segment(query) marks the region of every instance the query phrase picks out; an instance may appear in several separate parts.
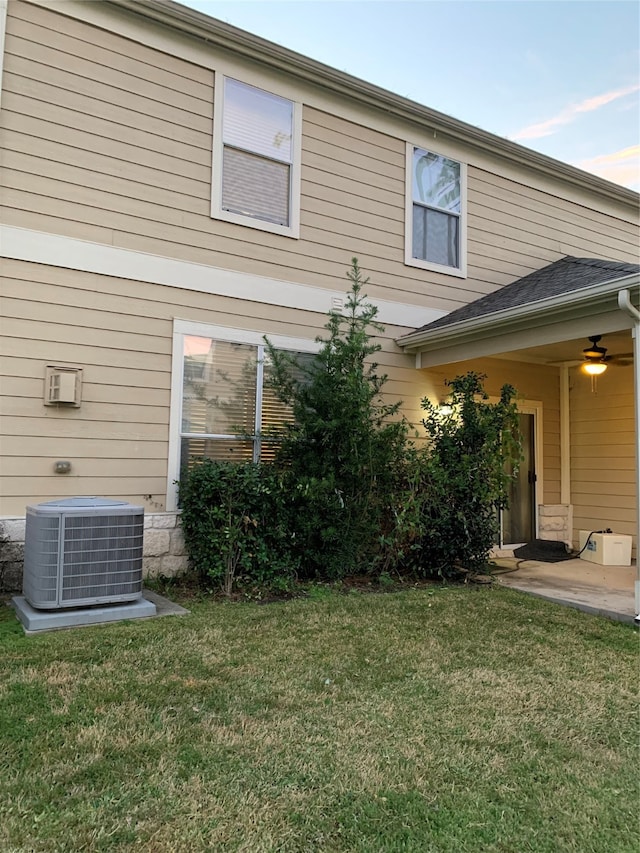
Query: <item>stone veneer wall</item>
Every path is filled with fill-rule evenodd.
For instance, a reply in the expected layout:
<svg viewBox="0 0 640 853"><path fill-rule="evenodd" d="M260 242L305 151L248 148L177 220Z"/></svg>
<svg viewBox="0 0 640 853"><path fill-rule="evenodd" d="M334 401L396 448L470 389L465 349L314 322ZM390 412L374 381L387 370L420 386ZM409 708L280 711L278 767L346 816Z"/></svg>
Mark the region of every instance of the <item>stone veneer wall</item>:
<svg viewBox="0 0 640 853"><path fill-rule="evenodd" d="M538 509L539 531L539 538L545 540L558 541L563 542L572 548L573 514L573 509L572 505L553 504L555 505L539 505Z"/></svg>
<svg viewBox="0 0 640 853"><path fill-rule="evenodd" d="M144 514L143 577L166 576L174 576L186 571L188 562L178 513L171 512ZM0 593L13 593L21 590L24 557L25 517L0 519Z"/></svg>
<svg viewBox="0 0 640 853"><path fill-rule="evenodd" d="M571 548L572 544L573 510L572 505L538 505L538 539L563 542ZM491 552L491 558L509 558L513 556L513 548L499 548L495 546Z"/></svg>
<svg viewBox="0 0 640 853"><path fill-rule="evenodd" d="M180 514L175 512L165 512L153 514L145 514L145 524L143 552L143 577L152 577L160 575L167 577L173 577L186 571L188 563L183 534L180 525Z"/></svg>

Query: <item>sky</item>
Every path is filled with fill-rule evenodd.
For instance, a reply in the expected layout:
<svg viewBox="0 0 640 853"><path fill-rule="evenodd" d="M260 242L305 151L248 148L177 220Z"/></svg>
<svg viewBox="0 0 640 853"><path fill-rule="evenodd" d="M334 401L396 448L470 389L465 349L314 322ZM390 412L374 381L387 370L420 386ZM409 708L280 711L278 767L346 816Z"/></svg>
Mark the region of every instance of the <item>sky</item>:
<svg viewBox="0 0 640 853"><path fill-rule="evenodd" d="M633 0L232 0L181 0L184 4L319 61L483 129L636 190L640 190L640 4Z"/></svg>

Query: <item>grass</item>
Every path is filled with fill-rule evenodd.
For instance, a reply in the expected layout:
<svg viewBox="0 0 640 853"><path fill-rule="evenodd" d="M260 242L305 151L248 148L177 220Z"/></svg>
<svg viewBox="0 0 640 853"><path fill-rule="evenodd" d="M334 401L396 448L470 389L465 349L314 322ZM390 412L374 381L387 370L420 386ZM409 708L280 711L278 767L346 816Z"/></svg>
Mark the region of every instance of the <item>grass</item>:
<svg viewBox="0 0 640 853"><path fill-rule="evenodd" d="M0 615L0 849L3 853L63 851L362 851L492 851L524 853L637 851L638 760L637 639L633 629L501 589L440 588L382 595L332 594L268 605L196 601L190 616L75 630L25 638L8 607Z"/></svg>

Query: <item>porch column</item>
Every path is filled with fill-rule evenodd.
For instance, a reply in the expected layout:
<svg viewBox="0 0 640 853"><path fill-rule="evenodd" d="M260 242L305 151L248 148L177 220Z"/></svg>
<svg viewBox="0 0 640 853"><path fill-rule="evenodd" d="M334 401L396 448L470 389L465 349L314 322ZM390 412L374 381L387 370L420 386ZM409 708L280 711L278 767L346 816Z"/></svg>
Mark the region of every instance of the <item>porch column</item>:
<svg viewBox="0 0 640 853"><path fill-rule="evenodd" d="M634 323L632 330L634 359L634 392L635 414L636 464L636 554L637 576L635 584L635 602L636 622L640 617L640 365L639 361L640 355L640 313L631 302L629 291L625 289L618 292L618 306L633 319Z"/></svg>
<svg viewBox="0 0 640 853"><path fill-rule="evenodd" d="M569 366L563 365L560 370L560 399L559 403L560 411L560 503L568 506L571 502L571 474L570 451L570 410L569 387Z"/></svg>

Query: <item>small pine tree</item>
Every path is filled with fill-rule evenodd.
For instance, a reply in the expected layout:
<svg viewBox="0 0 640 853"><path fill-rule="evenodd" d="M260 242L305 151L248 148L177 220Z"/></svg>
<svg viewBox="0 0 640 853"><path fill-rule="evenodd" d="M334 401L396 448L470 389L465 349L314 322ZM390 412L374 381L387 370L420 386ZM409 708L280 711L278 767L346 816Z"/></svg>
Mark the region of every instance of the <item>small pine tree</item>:
<svg viewBox="0 0 640 853"><path fill-rule="evenodd" d="M373 333L385 330L376 320L377 308L367 301L363 291L369 279L364 279L355 257L347 274L351 284L344 312L331 311L325 328L328 335L317 337L322 348L310 363L278 351L267 341L272 367L270 383L279 399L292 409L293 421L282 429L275 464L281 466L294 496L293 523L304 563L311 574L337 577L369 566L383 523L407 437L407 423L397 416L401 403L386 404L381 393L388 376L378 373L378 364L371 359L382 347L373 341Z"/></svg>

